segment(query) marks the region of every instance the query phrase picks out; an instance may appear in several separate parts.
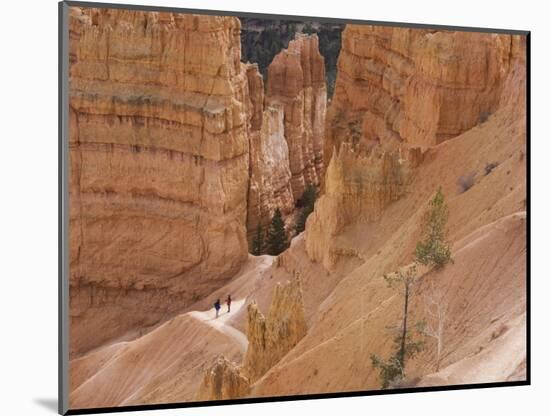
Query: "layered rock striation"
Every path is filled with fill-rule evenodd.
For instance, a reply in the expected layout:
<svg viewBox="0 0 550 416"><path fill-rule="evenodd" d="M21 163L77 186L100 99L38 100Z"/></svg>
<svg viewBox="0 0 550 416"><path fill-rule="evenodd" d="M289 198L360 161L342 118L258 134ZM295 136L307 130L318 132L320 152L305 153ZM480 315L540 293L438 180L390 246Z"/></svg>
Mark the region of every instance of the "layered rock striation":
<svg viewBox="0 0 550 416"><path fill-rule="evenodd" d="M150 326L222 285L239 270L247 258L248 244L259 223L267 227L276 208L281 209L290 227L297 199L302 195L305 184L319 184L322 167L322 144L326 103L324 64L316 36L298 36L272 63L267 95L256 65L241 63L240 24L238 18L106 9L83 9L72 7L70 25L70 213L71 353L77 355L136 328Z"/></svg>
<svg viewBox="0 0 550 416"><path fill-rule="evenodd" d="M318 36L297 34L295 39L290 42L288 48L277 54L268 68L266 95L264 95L263 81L256 65L250 65L248 70L251 105L250 161L251 171L247 225L250 239L254 236L257 227L260 223L266 229L276 208L280 209L288 224L292 225L292 214L307 185L320 186L323 173L323 146L327 98L324 59L319 50Z"/></svg>
<svg viewBox="0 0 550 416"><path fill-rule="evenodd" d="M250 146L250 179L248 192L247 225L249 241L255 236L257 228L260 225L266 229L275 210L279 208L284 216L288 218L294 212L295 204L291 183L291 176L288 145L285 135L283 106L277 103L266 103L264 98L264 85L262 77L256 64L248 64L247 72L251 103L250 110L250 130L249 134Z"/></svg>
<svg viewBox="0 0 550 416"><path fill-rule="evenodd" d="M236 273L247 258L246 224L249 169L248 106L248 85L246 68L240 61L240 24L237 18L105 9L71 9L70 33L70 235L71 353L83 352L134 327L143 327L157 322L159 318L210 292Z"/></svg>
<svg viewBox="0 0 550 416"><path fill-rule="evenodd" d="M385 207L405 194L415 168L422 161L425 150L458 135L487 120L500 104L506 81L513 69L519 38L508 35L440 31L361 25L347 25L343 33L335 91L326 119L324 159L329 165L325 179L325 191L307 225L306 248L311 259L323 262L326 268L333 268L337 259L332 248L334 238L347 225L360 222L377 220Z"/></svg>
<svg viewBox="0 0 550 416"><path fill-rule="evenodd" d="M514 41L512 36L469 32L428 30L361 25L347 25L343 33L335 92L327 118L325 149L325 160L329 160L334 148L347 141L359 143L365 148L377 144L406 143L425 147L432 146L462 133L483 121L497 108L504 81L510 69Z"/></svg>
<svg viewBox="0 0 550 416"><path fill-rule="evenodd" d="M317 35L309 35L297 34L295 39L290 42L288 48L277 54L268 68L266 100L268 104L275 103L282 104L284 113L285 136L288 144L290 156L290 168L292 176L292 189L295 200L301 197L307 184L319 185L321 181L323 170L323 146L327 98L324 59L319 50L319 43Z"/></svg>
<svg viewBox="0 0 550 416"><path fill-rule="evenodd" d="M306 249L309 257L314 261L321 261L327 270L333 269L339 257L332 250L332 242L335 236L342 232L346 226L359 222L377 221L387 206L405 195L412 178L413 171L423 159L420 148L401 147L394 151L386 151L378 147L366 153L354 149L350 143L343 143L333 155L326 172L325 181L325 193L316 204L314 213L307 220Z"/></svg>

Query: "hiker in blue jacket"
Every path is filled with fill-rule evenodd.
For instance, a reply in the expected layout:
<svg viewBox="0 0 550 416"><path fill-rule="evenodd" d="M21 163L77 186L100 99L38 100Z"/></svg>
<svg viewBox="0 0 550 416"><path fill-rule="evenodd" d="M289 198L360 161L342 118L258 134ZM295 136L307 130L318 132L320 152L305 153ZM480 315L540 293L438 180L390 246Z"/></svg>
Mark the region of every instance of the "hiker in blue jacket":
<svg viewBox="0 0 550 416"><path fill-rule="evenodd" d="M216 312L216 318L218 318L220 309L221 309L221 303L219 297L214 304L214 305Z"/></svg>

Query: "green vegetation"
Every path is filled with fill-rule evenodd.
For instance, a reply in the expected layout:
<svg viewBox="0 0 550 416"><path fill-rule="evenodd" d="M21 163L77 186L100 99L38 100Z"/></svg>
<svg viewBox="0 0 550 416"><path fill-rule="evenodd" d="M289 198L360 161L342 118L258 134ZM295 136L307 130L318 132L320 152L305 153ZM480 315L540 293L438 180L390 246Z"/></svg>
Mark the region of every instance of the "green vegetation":
<svg viewBox="0 0 550 416"><path fill-rule="evenodd" d="M452 261L451 256L450 244L447 240L447 234L448 208L444 196L440 187L431 201L428 212L425 214L422 227L422 237L421 241L417 243L415 254L416 260L421 264L437 268L441 268L450 261Z"/></svg>
<svg viewBox="0 0 550 416"><path fill-rule="evenodd" d="M400 288L403 294L404 302L404 310L401 323L398 328L397 334L394 339L394 352L387 361L375 354L371 354L370 358L373 368L378 369L382 388L385 389L391 386L405 377L406 363L408 359L412 358L423 349L424 341L417 341L413 339L408 321L410 312L409 309L411 296L415 285L418 281L416 274L417 271L416 262L404 272L400 271L392 276L383 276L390 288ZM422 334L420 331L420 325L416 323L417 333Z"/></svg>
<svg viewBox="0 0 550 416"><path fill-rule="evenodd" d="M276 256L278 255L288 248L288 244L287 237L281 212L279 208L277 208L272 219L270 226L268 230L267 241L267 250L268 254Z"/></svg>
<svg viewBox="0 0 550 416"><path fill-rule="evenodd" d="M317 196L317 191L314 185L308 184L305 189L302 196L298 202L297 205L302 207L297 219L295 227L296 235L297 235L304 231L307 218L313 212L314 206Z"/></svg>
<svg viewBox="0 0 550 416"><path fill-rule="evenodd" d="M261 255L264 251L264 233L263 228L261 224L258 224L256 231L256 234L252 242L252 249L251 254L257 256Z"/></svg>

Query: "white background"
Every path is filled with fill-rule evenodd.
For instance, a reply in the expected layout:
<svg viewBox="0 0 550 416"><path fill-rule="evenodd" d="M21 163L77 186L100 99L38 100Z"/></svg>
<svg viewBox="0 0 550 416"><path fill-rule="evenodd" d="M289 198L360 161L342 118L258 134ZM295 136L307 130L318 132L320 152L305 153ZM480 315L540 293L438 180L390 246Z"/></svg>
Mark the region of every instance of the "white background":
<svg viewBox="0 0 550 416"><path fill-rule="evenodd" d="M57 5L55 0L3 1L0 17L1 42L0 137L0 320L0 378L2 386L0 396L0 413L10 415L51 415L55 413L57 389L57 43ZM137 3L195 8L408 22L516 29L532 31L532 287L532 387L522 387L279 403L275 403L147 412L146 415L220 415L228 416L323 414L353 414L491 415L550 414L547 397L550 393L549 334L550 277L546 265L550 211L548 192L550 141L548 130L550 92L548 88L550 44L548 21L550 16L543 1L508 1L456 0L452 2L407 0L281 0L265 2L248 0L142 0Z"/></svg>

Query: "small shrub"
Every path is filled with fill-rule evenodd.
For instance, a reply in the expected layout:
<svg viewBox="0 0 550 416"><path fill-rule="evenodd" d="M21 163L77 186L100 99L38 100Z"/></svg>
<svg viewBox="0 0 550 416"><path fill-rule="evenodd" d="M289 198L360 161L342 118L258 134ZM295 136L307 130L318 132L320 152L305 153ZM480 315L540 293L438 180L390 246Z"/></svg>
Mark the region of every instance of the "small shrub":
<svg viewBox="0 0 550 416"><path fill-rule="evenodd" d="M485 176L489 175L499 164L498 162L492 162L487 164L486 163L485 170Z"/></svg>
<svg viewBox="0 0 550 416"><path fill-rule="evenodd" d="M458 182L459 189L459 193L463 193L469 190L475 183L475 178L476 174L473 172L466 175L459 177Z"/></svg>

